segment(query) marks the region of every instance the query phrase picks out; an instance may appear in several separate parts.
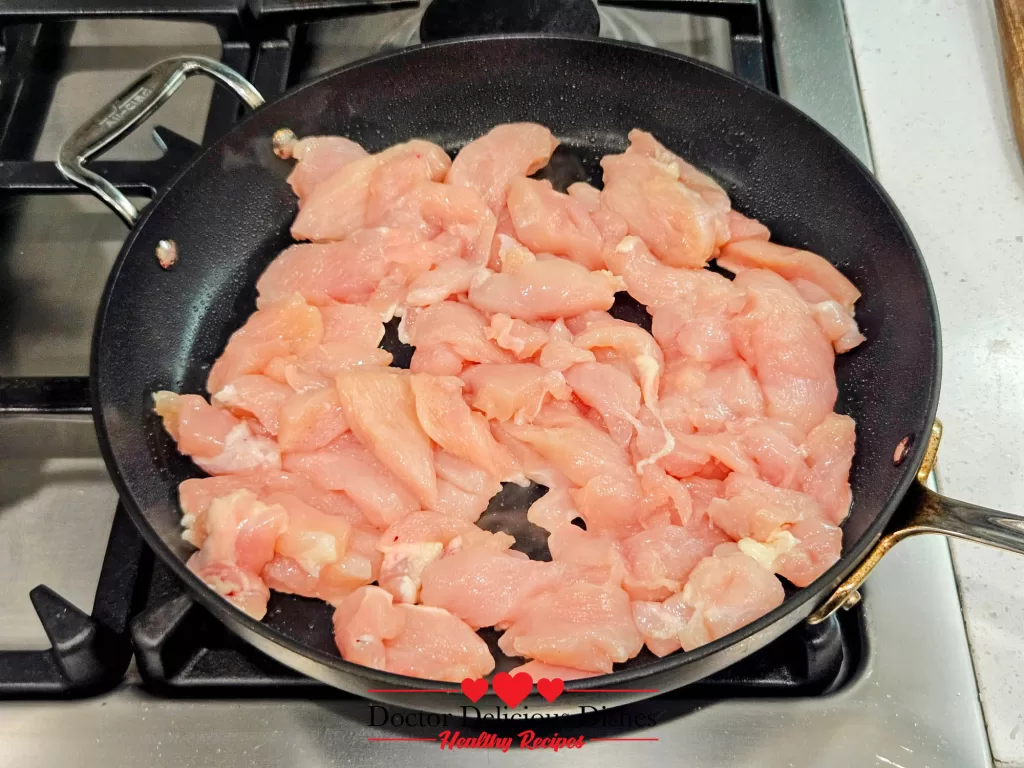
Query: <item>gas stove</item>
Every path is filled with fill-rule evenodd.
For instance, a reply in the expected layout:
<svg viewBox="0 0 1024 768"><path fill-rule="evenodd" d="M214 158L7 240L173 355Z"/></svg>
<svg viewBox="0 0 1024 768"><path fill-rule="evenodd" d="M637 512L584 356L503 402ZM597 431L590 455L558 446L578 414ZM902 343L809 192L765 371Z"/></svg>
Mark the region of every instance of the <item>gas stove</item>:
<svg viewBox="0 0 1024 768"><path fill-rule="evenodd" d="M213 56L245 74L268 99L316 75L376 52L456 35L544 28L628 40L694 56L782 94L821 122L870 165L870 152L840 0L644 0L478 3L468 18L464 2L217 0L192 2L26 2L0 9L0 184L4 238L0 244L0 580L0 766L142 765L418 765L435 758L437 727L412 712L389 711L324 687L267 659L229 634L199 607L139 540L108 479L88 419L88 346L99 293L127 230L115 214L64 181L52 164L61 141L143 69L161 58L185 52ZM696 686L613 711L591 713L542 728L585 734L589 742L576 759L695 766L988 766L990 757L946 541L922 539L905 542L876 569L857 608L816 627L800 627L749 659ZM92 166L142 205L198 149L228 130L241 112L232 98L203 81L190 81L172 102ZM503 760L530 765L560 757L513 749ZM470 764L490 756L469 750L444 753L445 761ZM466 738L480 733L482 719L460 724Z"/></svg>

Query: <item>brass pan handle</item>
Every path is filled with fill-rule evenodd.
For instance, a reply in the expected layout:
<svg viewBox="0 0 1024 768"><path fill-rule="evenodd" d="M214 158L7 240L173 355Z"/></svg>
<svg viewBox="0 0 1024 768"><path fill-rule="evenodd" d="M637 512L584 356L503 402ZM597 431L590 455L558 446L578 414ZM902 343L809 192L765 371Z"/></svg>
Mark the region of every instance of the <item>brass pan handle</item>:
<svg viewBox="0 0 1024 768"><path fill-rule="evenodd" d="M61 145L56 165L65 178L87 189L102 200L131 227L139 216L138 211L123 193L102 176L85 168L85 162L116 142L155 111L193 74L204 74L229 88L252 109L264 104L264 98L244 77L220 62L203 56L182 56L166 59L155 64L86 122Z"/></svg>
<svg viewBox="0 0 1024 768"><path fill-rule="evenodd" d="M933 426L926 455L917 474L917 479L900 505L895 517L900 527L882 537L871 552L857 568L808 619L808 623L815 624L825 620L839 609L853 607L860 599L859 588L884 555L898 542L915 535L933 533L959 538L1024 554L1024 517L997 511L942 496L923 485L934 465L942 430L941 423L936 422Z"/></svg>

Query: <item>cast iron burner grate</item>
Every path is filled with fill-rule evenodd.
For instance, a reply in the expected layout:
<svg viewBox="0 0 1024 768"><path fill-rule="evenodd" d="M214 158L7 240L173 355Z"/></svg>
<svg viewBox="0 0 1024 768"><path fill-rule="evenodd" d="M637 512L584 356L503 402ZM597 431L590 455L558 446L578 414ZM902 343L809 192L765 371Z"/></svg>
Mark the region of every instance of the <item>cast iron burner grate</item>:
<svg viewBox="0 0 1024 768"><path fill-rule="evenodd" d="M0 651L0 698L84 696L108 690L122 680L134 651L144 683L160 693L260 693L306 695L329 690L274 662L231 635L188 597L167 569L145 548L122 507L117 508L90 616L42 584L31 592L33 604L52 646L46 651ZM82 193L62 177L52 162L31 160L52 99L75 20L91 18L140 18L201 21L216 27L222 41L221 61L244 74L270 100L294 84L302 60L309 56L305 32L309 24L322 19L418 5L414 0L9 0L0 6L0 195ZM815 627L800 627L751 658L697 686L685 689L685 696L750 694L809 695L833 690L858 666L861 632L854 616ZM720 17L729 20L734 72L758 86L772 87L769 42L761 0L607 0L606 5ZM88 377L0 377L0 417L24 414L71 415L91 412ZM164 153L153 161L96 161L89 166L127 193L152 197L200 147L166 128L156 128L155 139ZM204 147L226 132L240 116L241 108L233 96L217 88L213 94L202 141Z"/></svg>

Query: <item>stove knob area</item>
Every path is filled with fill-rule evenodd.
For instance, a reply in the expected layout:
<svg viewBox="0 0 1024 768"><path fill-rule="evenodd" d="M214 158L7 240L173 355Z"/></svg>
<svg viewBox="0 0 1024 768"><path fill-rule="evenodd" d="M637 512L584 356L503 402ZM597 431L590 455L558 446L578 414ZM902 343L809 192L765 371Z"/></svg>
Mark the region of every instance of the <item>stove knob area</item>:
<svg viewBox="0 0 1024 768"><path fill-rule="evenodd" d="M598 36L600 28L600 16L593 0L432 0L426 9L420 23L420 36L422 43L458 37L491 34L541 32Z"/></svg>

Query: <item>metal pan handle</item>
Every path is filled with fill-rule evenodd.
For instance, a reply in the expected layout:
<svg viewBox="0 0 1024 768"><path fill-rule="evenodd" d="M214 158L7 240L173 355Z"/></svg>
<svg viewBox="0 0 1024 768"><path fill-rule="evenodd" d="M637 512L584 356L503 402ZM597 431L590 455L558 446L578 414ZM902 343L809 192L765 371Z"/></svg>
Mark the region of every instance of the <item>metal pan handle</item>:
<svg viewBox="0 0 1024 768"><path fill-rule="evenodd" d="M1024 517L992 510L943 496L926 487L925 483L934 465L942 430L941 423L936 422L933 427L924 461L918 471L917 479L900 505L894 519L898 527L882 537L871 552L857 568L808 619L808 623L815 624L825 620L839 609L852 607L860 601L859 589L883 556L897 543L912 536L929 533L950 536L993 546L1024 555Z"/></svg>
<svg viewBox="0 0 1024 768"><path fill-rule="evenodd" d="M248 81L234 70L215 60L199 56L184 56L165 59L154 65L85 123L61 145L56 164L61 173L69 180L89 190L114 210L131 227L140 215L134 205L112 184L101 176L85 168L85 162L115 143L154 112L193 74L204 74L229 88L252 109L264 104L264 98Z"/></svg>

